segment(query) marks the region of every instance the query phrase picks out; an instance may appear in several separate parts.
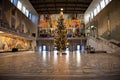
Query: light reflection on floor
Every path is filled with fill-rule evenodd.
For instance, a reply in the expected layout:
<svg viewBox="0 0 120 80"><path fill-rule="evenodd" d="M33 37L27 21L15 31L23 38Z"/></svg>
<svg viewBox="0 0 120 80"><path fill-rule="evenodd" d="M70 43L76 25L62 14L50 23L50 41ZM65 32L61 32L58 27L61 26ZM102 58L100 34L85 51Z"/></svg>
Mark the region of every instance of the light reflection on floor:
<svg viewBox="0 0 120 80"><path fill-rule="evenodd" d="M46 51L43 51L42 56L43 54L43 61L46 62L46 53L47 55Z"/></svg>
<svg viewBox="0 0 120 80"><path fill-rule="evenodd" d="M77 53L76 57L77 61L77 66L79 66L81 60L80 51L76 51L77 52L76 55Z"/></svg>
<svg viewBox="0 0 120 80"><path fill-rule="evenodd" d="M120 66L119 62L120 60L120 56L118 56L114 54L109 54L105 53L99 54L91 54L81 53L81 51L75 51L71 52L68 50L66 50L66 55L59 55L58 56L57 51L53 51L49 52L50 51L34 52L26 52L26 55L25 52L13 53L0 56L0 76L1 74L8 75L6 74L15 75L13 74L18 75L44 75L48 76L49 75L53 75L57 76L66 75L70 77L70 76L75 75L86 75L90 76L93 75L107 75L120 74ZM67 80L73 80L75 79L68 79ZM60 79L58 80L62 80L62 79ZM43 80L45 79L40 79ZM66 80L66 79L63 79L64 80ZM12 78L11 80L13 80ZM54 80L56 80L55 78ZM80 80L79 78L78 80ZM110 80L109 78L108 80ZM115 80L114 78L113 80Z"/></svg>
<svg viewBox="0 0 120 80"><path fill-rule="evenodd" d="M72 51L75 52L76 52L79 53L77 52L84 53L85 53L85 46L83 45L77 45L76 48L77 46L76 50ZM44 46L39 46L39 50L37 51L44 53L42 52L49 51L49 49L48 51L46 45L42 45ZM55 46L53 52L56 53L57 53L56 47ZM66 50L67 54L68 54L70 50L68 49L70 48L66 48Z"/></svg>
<svg viewBox="0 0 120 80"><path fill-rule="evenodd" d="M55 50L54 53L54 62L57 63L58 62L57 53L58 51Z"/></svg>
<svg viewBox="0 0 120 80"><path fill-rule="evenodd" d="M71 52L68 50L65 51L66 55L58 54L56 53L60 53L56 50L52 51L54 52L45 51L39 52L42 56L43 62L48 62L46 60L48 59L49 61L52 57L55 65L56 64L59 63L58 60L63 57L64 57L64 59L67 65L68 64L70 63L70 55L74 56L72 57L75 58L75 61L78 67L80 67L81 57L81 52L79 50Z"/></svg>

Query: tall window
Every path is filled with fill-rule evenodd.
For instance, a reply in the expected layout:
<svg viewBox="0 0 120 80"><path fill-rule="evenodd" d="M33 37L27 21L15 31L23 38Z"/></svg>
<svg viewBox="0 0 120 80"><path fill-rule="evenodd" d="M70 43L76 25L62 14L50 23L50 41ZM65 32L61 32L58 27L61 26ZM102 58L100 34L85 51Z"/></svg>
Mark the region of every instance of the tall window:
<svg viewBox="0 0 120 80"><path fill-rule="evenodd" d="M22 4L19 0L18 2L17 7L20 11L22 8Z"/></svg>
<svg viewBox="0 0 120 80"><path fill-rule="evenodd" d="M99 2L95 9L90 12L90 19L94 19L92 18L97 15L105 6L106 8L106 4L107 5L113 0L101 0L100 4Z"/></svg>
<svg viewBox="0 0 120 80"><path fill-rule="evenodd" d="M26 8L27 7L23 6L22 11L25 15Z"/></svg>
<svg viewBox="0 0 120 80"><path fill-rule="evenodd" d="M29 12L28 18L31 19L32 19L32 14Z"/></svg>
<svg viewBox="0 0 120 80"><path fill-rule="evenodd" d="M91 12L91 19L93 19L93 12Z"/></svg>
<svg viewBox="0 0 120 80"><path fill-rule="evenodd" d="M29 12L26 8L25 13L25 14L28 18Z"/></svg>
<svg viewBox="0 0 120 80"><path fill-rule="evenodd" d="M32 15L32 19L31 19L33 23L37 23L38 19L38 17L34 15Z"/></svg>
<svg viewBox="0 0 120 80"><path fill-rule="evenodd" d="M113 0L105 0L105 3L106 5L112 1Z"/></svg>
<svg viewBox="0 0 120 80"><path fill-rule="evenodd" d="M109 0L105 0L105 1L106 6L109 2Z"/></svg>
<svg viewBox="0 0 120 80"><path fill-rule="evenodd" d="M26 7L22 4L23 3L19 1L21 0L8 0L13 4L22 12L23 12L23 14L27 16L33 23L37 23L38 19L38 17L33 14L30 14L32 13L28 11L30 10L26 9ZM1 3L2 0L0 0Z"/></svg>
<svg viewBox="0 0 120 80"><path fill-rule="evenodd" d="M95 7L94 12L94 16L98 15L97 14L97 9Z"/></svg>
<svg viewBox="0 0 120 80"><path fill-rule="evenodd" d="M13 2L13 0L9 0L11 1L12 4Z"/></svg>
<svg viewBox="0 0 120 80"><path fill-rule="evenodd" d="M105 6L105 1L103 0L100 2L101 8L102 10Z"/></svg>
<svg viewBox="0 0 120 80"><path fill-rule="evenodd" d="M98 3L97 9L97 13L101 12L100 11L100 5Z"/></svg>
<svg viewBox="0 0 120 80"><path fill-rule="evenodd" d="M16 6L17 6L18 0L13 0L13 4Z"/></svg>

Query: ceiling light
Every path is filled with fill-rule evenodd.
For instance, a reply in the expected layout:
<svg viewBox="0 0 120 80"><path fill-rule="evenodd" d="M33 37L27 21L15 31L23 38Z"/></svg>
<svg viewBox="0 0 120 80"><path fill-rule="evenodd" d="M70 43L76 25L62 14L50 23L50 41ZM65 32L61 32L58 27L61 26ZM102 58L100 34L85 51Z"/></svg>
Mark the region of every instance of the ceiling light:
<svg viewBox="0 0 120 80"><path fill-rule="evenodd" d="M63 8L61 8L61 11L63 11Z"/></svg>

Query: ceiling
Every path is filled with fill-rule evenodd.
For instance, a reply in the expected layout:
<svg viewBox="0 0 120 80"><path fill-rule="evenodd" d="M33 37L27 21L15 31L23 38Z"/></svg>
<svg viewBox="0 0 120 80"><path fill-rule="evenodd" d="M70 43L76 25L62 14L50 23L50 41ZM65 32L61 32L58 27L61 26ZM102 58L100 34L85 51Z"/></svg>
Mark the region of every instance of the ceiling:
<svg viewBox="0 0 120 80"><path fill-rule="evenodd" d="M29 0L30 2L38 13L39 14L55 14L59 13L61 8L63 8L63 12L67 14L73 14L71 13L76 14L81 14L85 13L85 12L89 6L92 1L93 0Z"/></svg>

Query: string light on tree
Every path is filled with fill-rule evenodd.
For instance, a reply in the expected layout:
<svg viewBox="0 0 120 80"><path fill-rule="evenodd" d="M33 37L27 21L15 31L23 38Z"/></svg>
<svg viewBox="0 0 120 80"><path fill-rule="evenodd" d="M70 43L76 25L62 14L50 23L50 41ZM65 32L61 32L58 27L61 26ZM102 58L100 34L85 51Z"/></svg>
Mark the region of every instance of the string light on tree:
<svg viewBox="0 0 120 80"><path fill-rule="evenodd" d="M60 16L59 16L57 28L56 27L55 33L54 44L57 48L58 52L61 54L67 54L65 52L67 45L67 31L66 27L64 23L63 12L63 8L61 8Z"/></svg>

